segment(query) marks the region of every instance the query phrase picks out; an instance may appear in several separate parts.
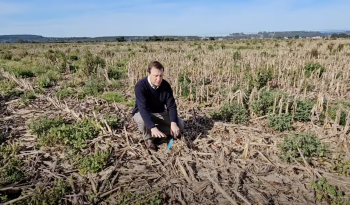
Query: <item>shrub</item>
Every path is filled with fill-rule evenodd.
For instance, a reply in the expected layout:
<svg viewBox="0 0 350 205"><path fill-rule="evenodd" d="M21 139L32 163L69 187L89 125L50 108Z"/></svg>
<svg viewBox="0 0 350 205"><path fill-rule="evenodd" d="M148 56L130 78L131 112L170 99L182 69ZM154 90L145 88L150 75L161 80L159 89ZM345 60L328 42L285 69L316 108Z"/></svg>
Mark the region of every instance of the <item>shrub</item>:
<svg viewBox="0 0 350 205"><path fill-rule="evenodd" d="M237 123L237 124L244 123L249 119L248 115L248 111L245 108L245 107L240 104L237 103L237 102L234 102L230 103L226 103L218 110L216 110L212 113L211 114L214 119L221 120L228 122Z"/></svg>
<svg viewBox="0 0 350 205"><path fill-rule="evenodd" d="M308 63L304 68L306 77L308 77L313 73L318 72L318 77L321 77L325 69L324 66L323 66L318 63Z"/></svg>
<svg viewBox="0 0 350 205"><path fill-rule="evenodd" d="M284 113L280 115L274 114L268 116L268 126L273 128L274 130L279 131L291 130L292 128L292 116L289 114Z"/></svg>
<svg viewBox="0 0 350 205"><path fill-rule="evenodd" d="M300 160L300 154L298 150L298 148L300 149L306 159L308 159L308 157L324 157L328 155L329 153L325 144L323 143L311 133L293 133L292 135L288 136L285 137L282 143L278 144L279 149L280 151L279 155L282 160L287 162L291 162L294 160L292 159Z"/></svg>

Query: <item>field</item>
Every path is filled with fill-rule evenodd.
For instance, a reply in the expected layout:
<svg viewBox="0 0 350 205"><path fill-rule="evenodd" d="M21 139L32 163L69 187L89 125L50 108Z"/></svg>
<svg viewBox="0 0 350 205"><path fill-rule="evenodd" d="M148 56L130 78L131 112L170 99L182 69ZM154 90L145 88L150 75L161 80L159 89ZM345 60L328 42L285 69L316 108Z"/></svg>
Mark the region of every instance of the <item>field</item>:
<svg viewBox="0 0 350 205"><path fill-rule="evenodd" d="M5 204L338 204L350 204L350 63L350 40L341 39L325 40L299 39L265 40L251 40L230 41L86 43L38 44L0 44L0 203ZM134 84L145 75L148 63L154 60L160 61L165 67L165 78L172 86L177 101L179 116L185 120L185 131L167 152L167 141L160 142L158 152L148 151L131 115L134 104Z"/></svg>

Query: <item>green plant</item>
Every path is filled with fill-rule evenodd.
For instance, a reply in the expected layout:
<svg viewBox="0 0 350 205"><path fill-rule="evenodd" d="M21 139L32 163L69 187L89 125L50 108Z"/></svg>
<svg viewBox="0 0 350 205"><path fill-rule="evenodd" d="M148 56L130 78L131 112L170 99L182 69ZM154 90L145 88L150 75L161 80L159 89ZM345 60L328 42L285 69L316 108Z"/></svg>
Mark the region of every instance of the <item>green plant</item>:
<svg viewBox="0 0 350 205"><path fill-rule="evenodd" d="M103 91L106 85L104 79L99 78L96 76L91 76L90 78L85 84L83 88L83 92L85 95L92 96L96 96L101 92Z"/></svg>
<svg viewBox="0 0 350 205"><path fill-rule="evenodd" d="M235 53L234 51L233 57L234 61L236 61L242 58L241 55L241 53L237 51Z"/></svg>
<svg viewBox="0 0 350 205"><path fill-rule="evenodd" d="M259 99L254 99L250 104L250 106L251 110L259 116L262 116L272 112L275 101L275 99L277 103L283 96L284 100L286 98L284 93L280 91L274 90L266 91L268 90L263 90L260 94L258 98Z"/></svg>
<svg viewBox="0 0 350 205"><path fill-rule="evenodd" d="M53 184L50 185L52 186L47 186L37 185L32 196L23 200L18 203L21 204L25 204L48 205L52 205L61 204L60 202L65 195L66 193L69 189L69 187L66 182L63 182L65 181L58 179L60 180L55 180Z"/></svg>
<svg viewBox="0 0 350 205"><path fill-rule="evenodd" d="M32 100L36 99L36 96L34 92L26 92L22 97L21 101L24 105L28 105Z"/></svg>
<svg viewBox="0 0 350 205"><path fill-rule="evenodd" d="M0 187L4 186L8 184L20 181L23 179L24 175L21 169L22 166L22 162L15 156L17 155L19 151L19 147L15 144L7 144L9 145L2 144L0 147Z"/></svg>
<svg viewBox="0 0 350 205"><path fill-rule="evenodd" d="M42 75L37 78L37 85L43 88L47 88L55 85L57 81L61 79L61 74L54 70L49 70L49 71Z"/></svg>
<svg viewBox="0 0 350 205"><path fill-rule="evenodd" d="M313 73L318 73L318 77L321 77L325 69L324 66L323 66L318 63L308 63L304 68L305 72L305 76L308 77Z"/></svg>
<svg viewBox="0 0 350 205"><path fill-rule="evenodd" d="M85 76L89 76L92 74L96 74L99 67L103 68L107 65L106 64L105 60L97 56L94 57L90 51L87 51L84 56L83 59L83 65L82 70L85 75Z"/></svg>
<svg viewBox="0 0 350 205"><path fill-rule="evenodd" d="M264 70L266 69L260 69L257 74L257 76L255 80L255 83L258 90L265 86L266 86L267 82L273 78L273 69L271 68L267 68L269 69Z"/></svg>
<svg viewBox="0 0 350 205"><path fill-rule="evenodd" d="M15 86L16 88L16 83L10 80L6 79L0 79L0 93L4 95L7 95L13 93Z"/></svg>
<svg viewBox="0 0 350 205"><path fill-rule="evenodd" d="M328 202L328 204L337 205L345 205L349 204L349 201L344 198L344 192L340 190L337 186L330 184L329 184L325 178L322 178L316 181L313 180L311 183L312 188L316 191L316 198L321 201L324 200Z"/></svg>
<svg viewBox="0 0 350 205"><path fill-rule="evenodd" d="M121 129L123 127L124 123L124 119L117 118L119 117L115 115L106 115L104 118L109 126L113 129Z"/></svg>
<svg viewBox="0 0 350 205"><path fill-rule="evenodd" d="M192 84L191 80L188 76L188 73L186 72L184 73L179 74L178 81L178 86L180 87L181 91L181 96L185 98L187 98L191 95L193 95L194 99L196 97L195 94L195 92L193 92L194 86ZM191 86L192 88L192 93L191 90Z"/></svg>
<svg viewBox="0 0 350 205"><path fill-rule="evenodd" d="M4 51L6 52L1 52L0 57L2 59L7 60L11 60L13 56L13 53L10 51Z"/></svg>
<svg viewBox="0 0 350 205"><path fill-rule="evenodd" d="M324 157L328 155L329 153L327 146L323 143L311 133L293 133L292 135L288 136L285 137L282 143L278 144L278 146L280 151L279 155L282 160L287 162L291 162L295 159L300 161L301 154L300 156L299 148L305 158L308 159L308 157Z"/></svg>
<svg viewBox="0 0 350 205"><path fill-rule="evenodd" d="M314 101L308 100L300 101L302 100L297 100L296 104L297 106L295 110L295 112L293 118L294 120L302 122L309 121L310 121L311 111L315 103Z"/></svg>
<svg viewBox="0 0 350 205"><path fill-rule="evenodd" d="M95 138L99 133L100 129L96 123L92 119L85 118L81 121L76 122L72 124L69 124L65 122L59 117L55 119L51 119L46 116L43 116L37 120L33 120L27 125L33 134L37 134L40 145L46 145L67 144L73 148L78 149L87 147L86 140Z"/></svg>
<svg viewBox="0 0 350 205"><path fill-rule="evenodd" d="M339 125L345 126L346 125L346 121L347 113L343 108L342 110L342 106L339 104L335 105L332 105L328 107L327 114L330 119L335 120L336 120L338 111L340 111L339 121Z"/></svg>
<svg viewBox="0 0 350 205"><path fill-rule="evenodd" d="M29 69L31 68L25 67L13 67L11 70L17 78L18 77L25 78L33 77L36 75Z"/></svg>
<svg viewBox="0 0 350 205"><path fill-rule="evenodd" d="M78 166L79 168L80 173L85 174L89 171L92 173L96 173L100 172L107 163L107 160L110 155L110 152L106 151L100 151L97 149L92 155L86 156L81 159Z"/></svg>
<svg viewBox="0 0 350 205"><path fill-rule="evenodd" d="M116 92L107 92L102 95L102 99L106 100L108 102L123 102L125 101L125 97L121 94Z"/></svg>
<svg viewBox="0 0 350 205"><path fill-rule="evenodd" d="M66 88L68 89L61 89L56 92L56 97L57 95L58 99L63 99L68 97L72 95L73 93L72 89Z"/></svg>
<svg viewBox="0 0 350 205"><path fill-rule="evenodd" d="M64 124L64 120L59 116L58 117L54 119L50 118L47 116L42 116L38 119L33 119L29 122L28 127L30 130L31 134L35 134L40 137L41 136L47 134L47 133L50 129L54 127L58 127Z"/></svg>
<svg viewBox="0 0 350 205"><path fill-rule="evenodd" d="M249 120L248 112L245 108L245 107L235 101L231 103L226 103L221 107L218 110L214 110L211 114L214 119L221 120L225 121L240 124L240 123L244 123Z"/></svg>
<svg viewBox="0 0 350 205"><path fill-rule="evenodd" d="M350 159L346 160L340 159L333 159L332 162L331 170L334 170L336 172L346 176L350 176Z"/></svg>
<svg viewBox="0 0 350 205"><path fill-rule="evenodd" d="M292 128L292 116L289 114L284 113L279 115L277 114L272 114L268 116L268 126L273 128L274 130L279 131L291 130Z"/></svg>

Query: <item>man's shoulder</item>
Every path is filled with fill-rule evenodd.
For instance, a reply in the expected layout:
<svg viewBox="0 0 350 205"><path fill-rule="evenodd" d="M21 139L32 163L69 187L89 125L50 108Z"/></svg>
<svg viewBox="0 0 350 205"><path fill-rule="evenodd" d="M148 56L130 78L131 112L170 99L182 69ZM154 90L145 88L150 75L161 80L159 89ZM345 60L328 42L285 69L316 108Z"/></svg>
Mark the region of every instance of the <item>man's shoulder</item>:
<svg viewBox="0 0 350 205"><path fill-rule="evenodd" d="M144 86L145 84L146 81L147 83L147 77L145 77L141 79L136 83L135 87L136 86Z"/></svg>
<svg viewBox="0 0 350 205"><path fill-rule="evenodd" d="M170 83L166 80L164 79L163 78L162 83L163 85L169 87L171 87Z"/></svg>

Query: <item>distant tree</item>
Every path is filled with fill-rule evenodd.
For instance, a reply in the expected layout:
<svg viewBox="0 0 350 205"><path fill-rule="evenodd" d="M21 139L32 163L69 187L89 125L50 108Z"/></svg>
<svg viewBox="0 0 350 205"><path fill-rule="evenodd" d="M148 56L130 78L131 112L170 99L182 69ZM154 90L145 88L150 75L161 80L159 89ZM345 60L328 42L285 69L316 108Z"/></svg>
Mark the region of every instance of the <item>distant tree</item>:
<svg viewBox="0 0 350 205"><path fill-rule="evenodd" d="M22 39L19 39L15 42L18 43L23 43L26 42Z"/></svg>
<svg viewBox="0 0 350 205"><path fill-rule="evenodd" d="M298 39L301 37L299 35L294 35L296 36L293 38Z"/></svg>
<svg viewBox="0 0 350 205"><path fill-rule="evenodd" d="M213 37L209 37L209 41L210 40L212 41L216 39Z"/></svg>
<svg viewBox="0 0 350 205"><path fill-rule="evenodd" d="M121 42L125 42L126 41L124 37L118 37L117 36L116 41Z"/></svg>

